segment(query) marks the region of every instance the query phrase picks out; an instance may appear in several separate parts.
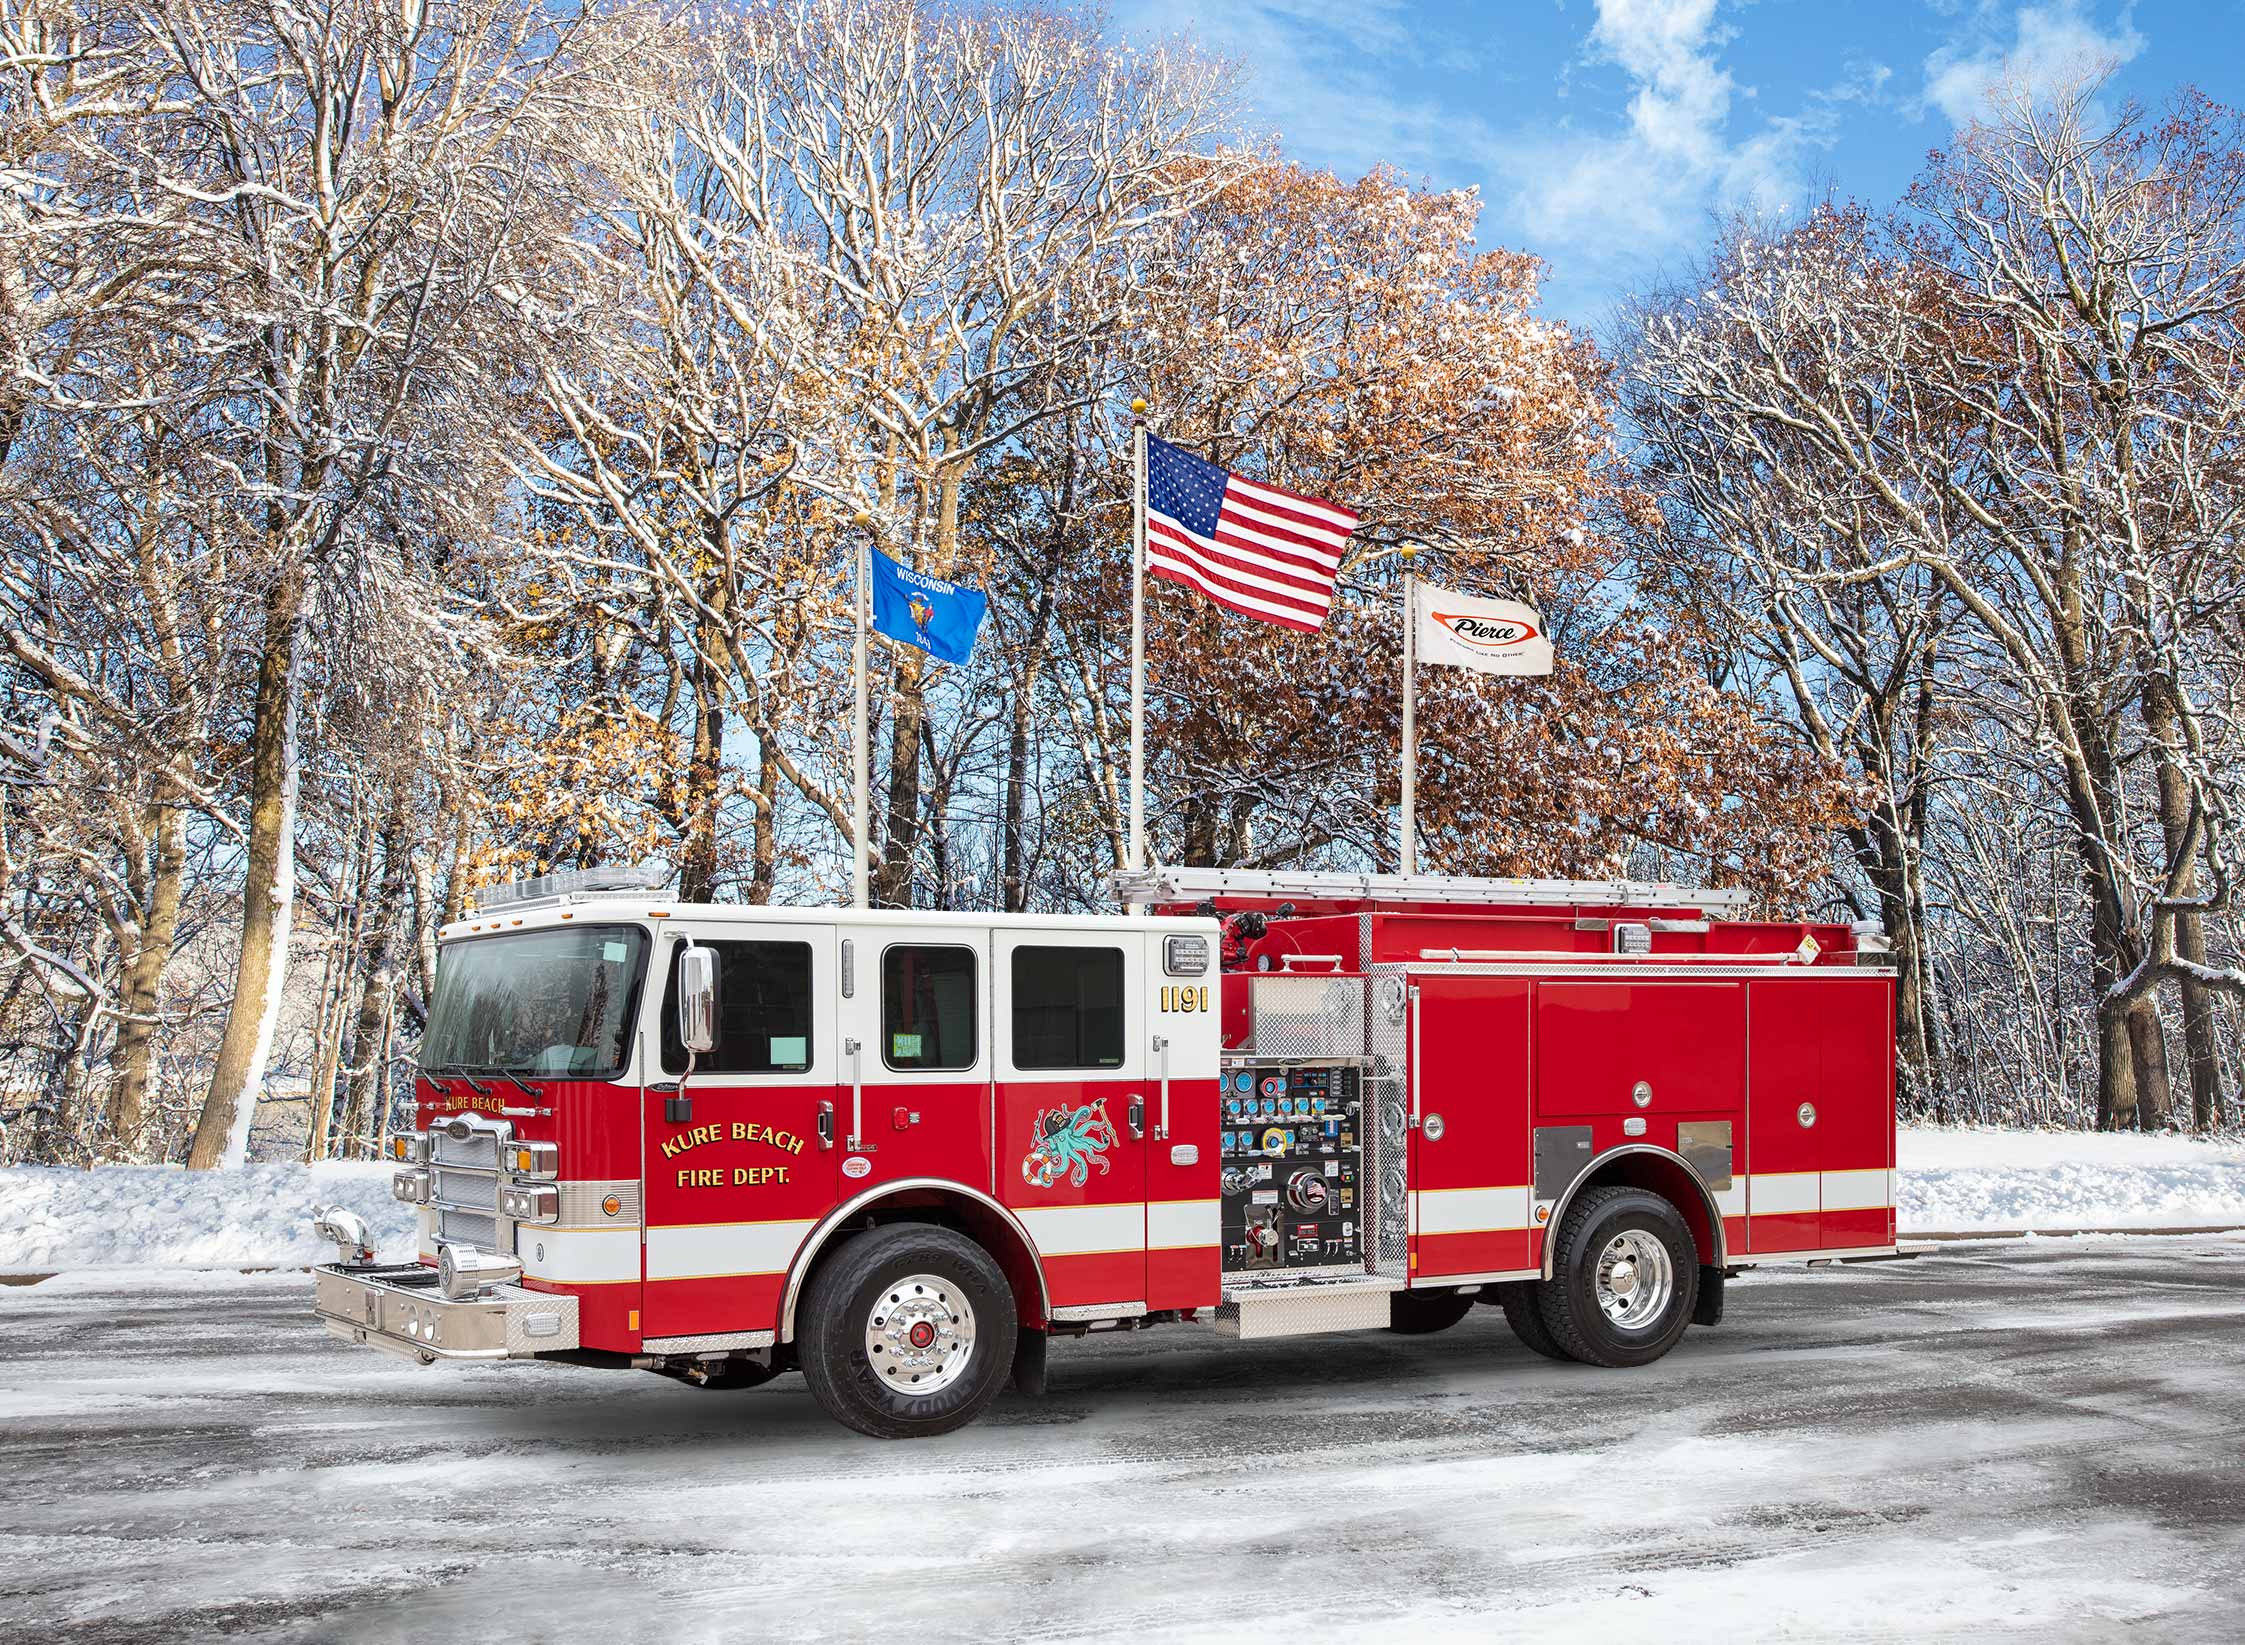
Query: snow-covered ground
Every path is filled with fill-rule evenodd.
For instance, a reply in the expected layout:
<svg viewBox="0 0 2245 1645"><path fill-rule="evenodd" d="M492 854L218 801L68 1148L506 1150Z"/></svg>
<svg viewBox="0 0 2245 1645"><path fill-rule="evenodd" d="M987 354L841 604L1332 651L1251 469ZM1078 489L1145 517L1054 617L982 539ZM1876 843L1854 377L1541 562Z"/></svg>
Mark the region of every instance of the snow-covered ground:
<svg viewBox="0 0 2245 1645"><path fill-rule="evenodd" d="M2245 1226L2245 1143L2180 1136L1907 1127L1898 1138L1898 1223L1904 1234L1996 1230Z"/></svg>
<svg viewBox="0 0 2245 1645"><path fill-rule="evenodd" d="M390 1167L378 1164L271 1165L229 1173L190 1173L168 1167L119 1167L90 1171L32 1168L0 1169L0 1273L145 1266L248 1268L303 1265L329 1255L308 1228L315 1204L340 1203L362 1215L383 1257L405 1257L414 1245L411 1212L389 1196ZM2245 1144L2183 1137L1906 1128L1900 1136L1899 1223L1904 1234L1971 1231L2245 1226Z"/></svg>
<svg viewBox="0 0 2245 1645"><path fill-rule="evenodd" d="M390 1196L391 1167L373 1163L253 1164L236 1171L189 1172L179 1168L123 1166L84 1170L19 1167L0 1170L0 1273L153 1266L243 1268L304 1265L331 1258L333 1249L314 1237L309 1220L313 1206L339 1203L363 1217L382 1257L410 1258L415 1240L411 1210Z"/></svg>
<svg viewBox="0 0 2245 1645"><path fill-rule="evenodd" d="M1715 1641L2235 1645L2245 1564L2244 1234L1961 1244L1909 1262L1754 1273L1733 1288L1725 1320L1649 1368L1613 1372L1537 1359L1488 1307L1431 1338L1377 1332L1240 1342L1185 1325L1058 1345L1048 1397L1002 1396L979 1424L940 1439L884 1446L838 1428L792 1374L751 1392L701 1390L640 1372L531 1364L421 1368L333 1340L312 1321L304 1275L78 1275L0 1291L0 1638L128 1645L219 1639L268 1645L413 1645L442 1640L734 1645L738 1640L959 1642L1383 1640L1628 1645Z"/></svg>

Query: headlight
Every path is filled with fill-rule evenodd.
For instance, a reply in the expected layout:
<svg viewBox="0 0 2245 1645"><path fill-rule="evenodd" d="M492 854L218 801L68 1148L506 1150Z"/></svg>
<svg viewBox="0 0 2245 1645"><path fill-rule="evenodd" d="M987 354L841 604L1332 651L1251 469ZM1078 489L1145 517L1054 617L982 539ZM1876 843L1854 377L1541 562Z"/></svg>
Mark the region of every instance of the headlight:
<svg viewBox="0 0 2245 1645"><path fill-rule="evenodd" d="M558 1175L558 1147L554 1142L512 1142L503 1149L503 1157L512 1171L521 1176L550 1179Z"/></svg>
<svg viewBox="0 0 2245 1645"><path fill-rule="evenodd" d="M503 1215L517 1222L548 1223L558 1221L558 1189L551 1186L510 1186L502 1188L500 1195L500 1208Z"/></svg>
<svg viewBox="0 0 2245 1645"><path fill-rule="evenodd" d="M389 1139L389 1157L400 1163L413 1164L426 1163L428 1156L428 1143L425 1133L414 1132L394 1135Z"/></svg>
<svg viewBox="0 0 2245 1645"><path fill-rule="evenodd" d="M396 1200L415 1205L428 1204L430 1197L429 1172L419 1169L394 1172L393 1181L393 1196Z"/></svg>

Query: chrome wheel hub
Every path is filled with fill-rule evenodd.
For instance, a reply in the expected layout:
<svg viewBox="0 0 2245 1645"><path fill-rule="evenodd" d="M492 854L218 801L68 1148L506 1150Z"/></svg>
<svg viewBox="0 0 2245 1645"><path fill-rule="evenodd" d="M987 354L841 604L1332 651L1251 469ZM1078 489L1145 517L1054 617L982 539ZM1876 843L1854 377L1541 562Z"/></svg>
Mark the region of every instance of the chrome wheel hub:
<svg viewBox="0 0 2245 1645"><path fill-rule="evenodd" d="M1675 1288L1674 1266L1666 1246L1650 1232L1626 1229L1609 1240L1598 1259L1594 1287L1599 1307L1613 1326L1626 1332L1647 1329L1662 1317Z"/></svg>
<svg viewBox="0 0 2245 1645"><path fill-rule="evenodd" d="M951 1385L964 1373L973 1356L976 1323L973 1310L955 1282L928 1274L913 1274L889 1283L876 1298L868 1315L864 1335L864 1353L874 1375L887 1389L919 1396L932 1395Z"/></svg>

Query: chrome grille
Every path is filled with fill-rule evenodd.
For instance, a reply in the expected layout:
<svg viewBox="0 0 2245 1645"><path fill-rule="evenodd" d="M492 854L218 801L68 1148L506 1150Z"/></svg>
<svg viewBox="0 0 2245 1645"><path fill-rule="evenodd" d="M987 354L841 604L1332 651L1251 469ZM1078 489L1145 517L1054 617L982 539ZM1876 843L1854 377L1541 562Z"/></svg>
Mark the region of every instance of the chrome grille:
<svg viewBox="0 0 2245 1645"><path fill-rule="evenodd" d="M439 1241L470 1244L486 1251L499 1251L497 1217L443 1208L436 1219Z"/></svg>
<svg viewBox="0 0 2245 1645"><path fill-rule="evenodd" d="M434 1171L432 1187L436 1200L443 1204L497 1212L500 1178L495 1172L475 1172L439 1168Z"/></svg>
<svg viewBox="0 0 2245 1645"><path fill-rule="evenodd" d="M428 1133L436 1233L440 1242L462 1243L497 1252L511 1251L512 1238L503 1238L499 1210L503 1178L500 1168L501 1142L512 1134L512 1125L464 1116L432 1124ZM453 1135L452 1125L467 1127L467 1135Z"/></svg>
<svg viewBox="0 0 2245 1645"><path fill-rule="evenodd" d="M430 1134L431 1158L434 1163L442 1165L458 1165L473 1169L496 1170L498 1166L498 1138L493 1132L479 1130L464 1138L456 1138L439 1125L432 1128Z"/></svg>

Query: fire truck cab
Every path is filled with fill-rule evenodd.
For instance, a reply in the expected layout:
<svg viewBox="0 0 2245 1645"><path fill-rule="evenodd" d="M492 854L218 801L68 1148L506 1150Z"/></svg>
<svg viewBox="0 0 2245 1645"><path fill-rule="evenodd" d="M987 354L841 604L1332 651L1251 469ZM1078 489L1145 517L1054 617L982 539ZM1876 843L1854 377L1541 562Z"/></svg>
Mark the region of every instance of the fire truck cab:
<svg viewBox="0 0 2245 1645"><path fill-rule="evenodd" d="M1038 1391L1052 1338L1178 1322L1245 1338L1365 1329L1439 1331L1488 1302L1537 1353L1599 1366L1641 1365L1721 1316L1724 1279L1760 1262L1880 1257L1894 1253L1892 970L1875 927L1739 919L1744 896L1661 885L1159 869L1116 880L1133 914L1070 917L687 905L614 873L554 877L496 894L446 931L417 1083L418 1130L394 1139L397 1196L418 1208L418 1260L377 1263L348 1216L322 1216L341 1258L316 1270L316 1312L338 1336L420 1360L540 1358L650 1370L714 1388L753 1386L793 1368L842 1423L880 1437L941 1433L973 1419L1007 1382Z"/></svg>

